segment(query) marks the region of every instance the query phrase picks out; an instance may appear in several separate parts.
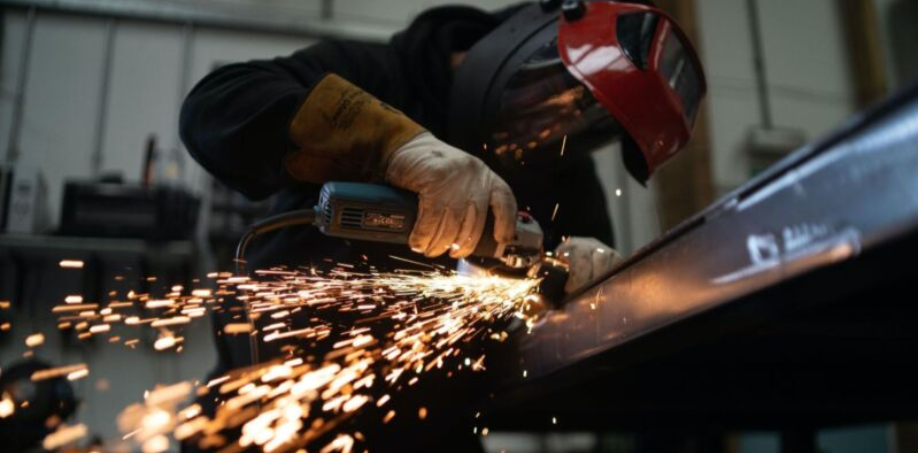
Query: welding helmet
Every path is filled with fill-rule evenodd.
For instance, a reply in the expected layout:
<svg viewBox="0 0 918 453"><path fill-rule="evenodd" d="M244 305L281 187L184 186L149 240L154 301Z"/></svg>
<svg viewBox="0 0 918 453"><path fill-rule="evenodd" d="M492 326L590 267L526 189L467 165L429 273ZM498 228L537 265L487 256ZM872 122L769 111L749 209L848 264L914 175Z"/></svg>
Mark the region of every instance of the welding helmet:
<svg viewBox="0 0 918 453"><path fill-rule="evenodd" d="M642 183L686 144L690 137L698 107L706 89L703 71L693 47L675 21L653 5L604 1L549 0L522 8L471 47L454 74L450 103L450 141L464 149L476 152L505 175L539 173L533 170L556 168L576 154L591 151L615 139L621 140L624 163L630 174Z"/></svg>

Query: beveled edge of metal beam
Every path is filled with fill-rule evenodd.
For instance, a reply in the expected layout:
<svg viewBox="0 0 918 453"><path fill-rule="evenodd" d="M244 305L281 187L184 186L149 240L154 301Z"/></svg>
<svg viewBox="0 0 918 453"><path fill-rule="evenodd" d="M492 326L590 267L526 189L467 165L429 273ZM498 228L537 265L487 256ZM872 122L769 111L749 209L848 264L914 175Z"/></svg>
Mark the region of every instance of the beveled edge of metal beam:
<svg viewBox="0 0 918 453"><path fill-rule="evenodd" d="M598 284L570 298L563 309L549 314L530 334L519 338L521 365L530 379L542 378L677 323L811 271L853 259L865 250L918 230L918 112L918 85L866 113L857 115L835 133L801 149L642 250ZM519 382L520 376L511 376L507 383Z"/></svg>
<svg viewBox="0 0 918 453"><path fill-rule="evenodd" d="M222 5L204 8L172 2L141 0L128 1L110 0L0 0L0 7L36 8L40 11L81 14L106 17L180 24L191 23L199 26L306 36L318 38L346 38L376 42L385 42L402 27L398 24L376 24L359 21L321 18L321 10L316 9L312 18L305 14L313 11L296 9L283 14L279 11L274 13L267 13L253 7Z"/></svg>

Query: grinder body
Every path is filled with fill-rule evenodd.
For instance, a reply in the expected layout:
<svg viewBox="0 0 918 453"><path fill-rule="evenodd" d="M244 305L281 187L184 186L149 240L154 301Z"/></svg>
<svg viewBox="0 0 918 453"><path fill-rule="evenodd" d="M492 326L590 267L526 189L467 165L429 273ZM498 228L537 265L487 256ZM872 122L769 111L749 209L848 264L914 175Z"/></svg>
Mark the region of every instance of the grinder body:
<svg viewBox="0 0 918 453"><path fill-rule="evenodd" d="M407 244L418 214L418 199L416 194L384 185L361 183L330 182L323 185L316 210L316 226L326 235L341 238L403 244ZM506 268L525 269L531 267L543 254L543 234L537 222L527 213L520 213L517 221L515 237L509 244L498 244L494 239L493 233L494 219L492 214L488 215L484 231L472 255L478 258L499 260Z"/></svg>

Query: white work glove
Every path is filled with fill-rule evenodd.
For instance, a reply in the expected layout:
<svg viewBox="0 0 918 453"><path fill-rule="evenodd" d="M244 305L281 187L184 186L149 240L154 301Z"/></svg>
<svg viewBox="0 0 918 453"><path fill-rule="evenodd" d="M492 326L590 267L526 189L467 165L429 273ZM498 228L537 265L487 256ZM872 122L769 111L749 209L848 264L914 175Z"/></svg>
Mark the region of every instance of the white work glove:
<svg viewBox="0 0 918 453"><path fill-rule="evenodd" d="M484 229L489 207L494 211L494 238L499 243L509 243L514 236L517 211L516 200L509 186L479 159L441 141L426 131L419 135L395 151L389 159L385 177L388 183L417 193L419 197L419 212L414 228L409 238L409 246L415 251L429 257L438 256L449 250L452 258L464 258L473 252L481 237Z"/></svg>
<svg viewBox="0 0 918 453"><path fill-rule="evenodd" d="M565 292L569 294L578 291L606 273L623 261L622 256L615 250L595 238L581 237L572 237L567 239L555 249L555 253L558 258L569 263L569 276L565 286Z"/></svg>

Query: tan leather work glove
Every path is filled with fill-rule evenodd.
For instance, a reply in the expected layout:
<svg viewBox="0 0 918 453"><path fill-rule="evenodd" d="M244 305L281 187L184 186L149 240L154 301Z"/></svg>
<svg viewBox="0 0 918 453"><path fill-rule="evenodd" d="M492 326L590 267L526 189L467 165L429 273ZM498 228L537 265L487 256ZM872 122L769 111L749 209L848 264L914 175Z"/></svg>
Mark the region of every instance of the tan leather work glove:
<svg viewBox="0 0 918 453"><path fill-rule="evenodd" d="M294 179L320 184L330 181L347 181L380 182L384 180L389 157L395 151L410 140L425 131L422 127L397 110L335 74L328 74L316 84L293 118L289 127L290 138L296 148L285 160L286 170Z"/></svg>

